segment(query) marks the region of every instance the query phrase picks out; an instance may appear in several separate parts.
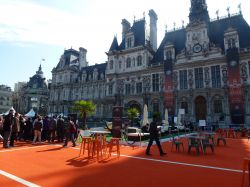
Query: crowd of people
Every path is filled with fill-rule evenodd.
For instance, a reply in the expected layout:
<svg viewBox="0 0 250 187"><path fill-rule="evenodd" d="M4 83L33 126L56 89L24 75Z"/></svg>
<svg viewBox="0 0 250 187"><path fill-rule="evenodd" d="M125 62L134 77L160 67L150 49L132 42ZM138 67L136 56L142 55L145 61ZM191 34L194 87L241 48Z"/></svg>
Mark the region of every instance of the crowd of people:
<svg viewBox="0 0 250 187"><path fill-rule="evenodd" d="M46 142L51 143L57 142L58 143L62 143L64 142L63 146L66 147L69 139L72 141L73 146L76 146L75 140L77 137L77 125L71 117L65 119L61 116L58 117L54 116L52 117L36 115L33 117L27 117L20 114L11 109L8 114L9 115L4 116L0 116L0 141L3 141L3 147L8 148L13 147L16 141L23 141L32 142L32 144L38 144Z"/></svg>

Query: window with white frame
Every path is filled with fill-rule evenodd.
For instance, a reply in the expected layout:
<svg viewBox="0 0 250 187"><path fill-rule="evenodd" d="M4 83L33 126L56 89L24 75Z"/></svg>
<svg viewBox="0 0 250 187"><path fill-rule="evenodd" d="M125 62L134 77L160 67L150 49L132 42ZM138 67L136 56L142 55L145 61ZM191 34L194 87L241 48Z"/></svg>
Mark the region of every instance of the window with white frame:
<svg viewBox="0 0 250 187"><path fill-rule="evenodd" d="M111 83L108 88L108 92L110 96L111 95L113 94L113 85Z"/></svg>
<svg viewBox="0 0 250 187"><path fill-rule="evenodd" d="M110 68L112 71L114 63L112 59L110 62Z"/></svg>
<svg viewBox="0 0 250 187"><path fill-rule="evenodd" d="M130 84L126 84L125 87L125 92L128 96L131 92L131 85Z"/></svg>
<svg viewBox="0 0 250 187"><path fill-rule="evenodd" d="M222 113L222 100L217 100L219 99L215 100L214 101L214 113L218 113L216 114L221 113Z"/></svg>
<svg viewBox="0 0 250 187"><path fill-rule="evenodd" d="M236 47L236 43L234 38L230 38L229 40L228 38L228 48L232 48Z"/></svg>
<svg viewBox="0 0 250 187"><path fill-rule="evenodd" d="M137 57L137 66L141 66L142 64L142 56L140 55L138 56Z"/></svg>
<svg viewBox="0 0 250 187"><path fill-rule="evenodd" d="M128 57L126 63L126 68L130 68L131 66L131 59L132 58Z"/></svg>
<svg viewBox="0 0 250 187"><path fill-rule="evenodd" d="M196 88L203 88L204 87L203 72L203 68L202 67L200 68L195 68L195 84Z"/></svg>
<svg viewBox="0 0 250 187"><path fill-rule="evenodd" d="M152 84L153 92L158 92L159 90L159 74L152 74Z"/></svg>
<svg viewBox="0 0 250 187"><path fill-rule="evenodd" d="M137 84L136 82L136 93L138 94L142 93L142 82L138 82Z"/></svg>
<svg viewBox="0 0 250 187"><path fill-rule="evenodd" d="M180 86L181 91L182 90L187 89L188 85L187 87L188 83L187 85L187 70L182 70L179 72Z"/></svg>
<svg viewBox="0 0 250 187"><path fill-rule="evenodd" d="M221 86L221 79L220 70L220 66L218 65L214 66L211 66L211 70L212 86L214 88L220 88Z"/></svg>
<svg viewBox="0 0 250 187"><path fill-rule="evenodd" d="M127 48L131 48L132 46L132 37L128 37L126 42L127 46L126 44Z"/></svg>

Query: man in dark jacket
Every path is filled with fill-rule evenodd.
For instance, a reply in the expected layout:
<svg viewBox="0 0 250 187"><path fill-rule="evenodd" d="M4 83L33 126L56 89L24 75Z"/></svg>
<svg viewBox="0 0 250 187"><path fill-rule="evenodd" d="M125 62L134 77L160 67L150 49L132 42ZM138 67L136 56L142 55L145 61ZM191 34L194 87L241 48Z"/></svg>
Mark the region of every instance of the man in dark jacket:
<svg viewBox="0 0 250 187"><path fill-rule="evenodd" d="M3 147L5 148L9 148L9 144L8 141L10 137L11 132L13 123L14 123L14 117L13 115L14 111L12 109L8 112L10 113L6 116L5 116L3 124L3 130L4 136Z"/></svg>
<svg viewBox="0 0 250 187"><path fill-rule="evenodd" d="M71 140L73 145L71 146L75 147L76 145L74 135L76 131L76 127L74 122L73 122L71 117L68 117L68 125L66 129L66 137L65 142L63 146L63 147L67 147L68 141L70 138Z"/></svg>
<svg viewBox="0 0 250 187"><path fill-rule="evenodd" d="M162 148L160 143L158 134L160 129L157 128L157 116L155 113L153 116L153 122L150 123L149 134L150 132L150 138L146 151L146 155L151 155L150 152L150 148L153 143L154 139L157 145L161 156L163 156L167 154L163 152Z"/></svg>

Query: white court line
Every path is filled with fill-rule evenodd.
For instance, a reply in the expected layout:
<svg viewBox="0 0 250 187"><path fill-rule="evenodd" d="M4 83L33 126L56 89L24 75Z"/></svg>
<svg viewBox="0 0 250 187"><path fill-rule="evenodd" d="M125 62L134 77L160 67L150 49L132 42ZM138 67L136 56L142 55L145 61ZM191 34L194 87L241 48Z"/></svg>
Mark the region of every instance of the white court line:
<svg viewBox="0 0 250 187"><path fill-rule="evenodd" d="M132 158L141 160L145 160L157 162L167 163L177 165L181 165L195 167L210 169L216 170L229 171L234 172L241 173L244 171L240 170L232 169L228 168L224 168L212 166L201 165L197 164L191 164L183 162L179 162L163 160L155 159L151 158L139 157L137 156L123 155L122 154L119 156L123 157ZM79 150L80 148L71 147L72 149ZM117 154L113 154L111 155L117 156Z"/></svg>
<svg viewBox="0 0 250 187"><path fill-rule="evenodd" d="M178 162L163 160L147 158L134 156L124 155L119 155L123 157L138 159L141 160L147 160L157 162L168 163L170 164L181 165L195 167L210 169L226 171L237 172L237 173L241 173L244 171L240 170L232 169L228 168L224 168L218 167L210 166L195 164L191 164L182 162ZM114 154L112 155L116 155L118 154Z"/></svg>
<svg viewBox="0 0 250 187"><path fill-rule="evenodd" d="M216 170L229 171L234 172L241 173L244 171L240 170L232 169L228 168L224 168L218 167L210 166L195 164L191 164L183 162L178 162L163 160L156 159L150 158L140 157L136 156L124 155L119 155L122 157L132 158L142 160L146 160L150 161L166 163L178 165L182 165L186 166L195 167L203 168ZM5 150L8 151L13 151L25 149L40 147L49 146L63 146L59 144L49 144L47 145L39 146L23 148L10 150ZM74 147L67 147L69 148L77 150L81 149L80 148ZM117 156L117 154L113 154L111 155ZM5 151L0 151L0 153L3 152ZM67 149L66 147L65 149Z"/></svg>
<svg viewBox="0 0 250 187"><path fill-rule="evenodd" d="M36 148L45 147L49 145L42 145L40 146L36 146L30 147L20 148L14 149L16 148L10 148L0 151L0 153L5 152L10 152L22 150Z"/></svg>
<svg viewBox="0 0 250 187"><path fill-rule="evenodd" d="M29 187L40 187L40 186L25 180L20 178L16 176L6 172L2 170L0 170L0 175L2 175L13 180Z"/></svg>

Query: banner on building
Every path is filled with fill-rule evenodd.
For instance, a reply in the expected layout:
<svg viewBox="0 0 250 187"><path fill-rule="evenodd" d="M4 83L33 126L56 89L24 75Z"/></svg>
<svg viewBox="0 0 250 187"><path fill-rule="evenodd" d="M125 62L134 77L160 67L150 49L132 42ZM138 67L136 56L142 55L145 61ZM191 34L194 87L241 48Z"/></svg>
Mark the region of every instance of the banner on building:
<svg viewBox="0 0 250 187"><path fill-rule="evenodd" d="M238 48L227 49L227 55L228 71L228 75L229 93L229 97L230 111L232 123L236 124L240 124L244 123L243 104L243 93L241 83L240 71L239 58Z"/></svg>
<svg viewBox="0 0 250 187"><path fill-rule="evenodd" d="M165 107L168 109L169 115L174 115L174 97L173 80L173 75L172 60L170 59L165 61L164 62L165 81L165 88L164 95Z"/></svg>

